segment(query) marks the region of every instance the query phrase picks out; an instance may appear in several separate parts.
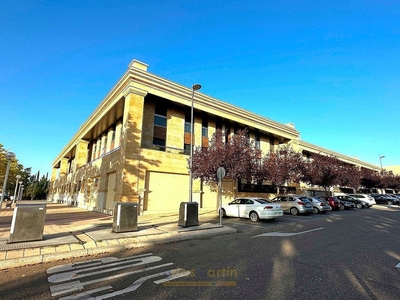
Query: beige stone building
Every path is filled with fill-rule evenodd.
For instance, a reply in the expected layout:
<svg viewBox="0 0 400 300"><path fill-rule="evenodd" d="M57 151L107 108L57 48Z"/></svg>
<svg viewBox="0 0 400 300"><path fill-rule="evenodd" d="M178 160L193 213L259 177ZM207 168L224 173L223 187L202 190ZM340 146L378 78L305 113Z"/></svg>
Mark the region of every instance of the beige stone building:
<svg viewBox="0 0 400 300"><path fill-rule="evenodd" d="M177 212L181 202L189 201L189 183L188 160L190 153L192 89L180 85L150 73L146 64L133 60L125 73L55 159L52 166L51 186L49 194L49 200L61 202L107 213L111 213L116 202L138 202L141 213ZM194 145L207 147L209 139L218 128L233 133L242 128L247 128L251 137L263 152L273 150L281 144L291 144L293 148L307 156L311 153L332 153L332 151L301 141L299 133L292 124L282 124L195 91L194 96ZM194 179L193 188L193 201L198 202L201 210L210 210L217 209L217 194L213 188ZM237 182L223 180L224 193L223 202L229 201L241 193L249 193ZM379 167L333 152L339 159L364 168L379 170Z"/></svg>

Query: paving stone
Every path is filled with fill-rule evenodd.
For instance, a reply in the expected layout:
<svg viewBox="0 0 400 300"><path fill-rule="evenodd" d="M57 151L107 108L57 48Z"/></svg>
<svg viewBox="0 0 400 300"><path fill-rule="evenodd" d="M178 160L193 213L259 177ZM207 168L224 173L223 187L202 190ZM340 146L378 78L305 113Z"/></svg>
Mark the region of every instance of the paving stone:
<svg viewBox="0 0 400 300"><path fill-rule="evenodd" d="M13 250L7 251L6 259L10 259L21 258L24 256L24 249L20 249L22 250Z"/></svg>
<svg viewBox="0 0 400 300"><path fill-rule="evenodd" d="M50 247L45 247L41 248L41 255L47 254L51 254L56 253L56 247L54 246L48 246Z"/></svg>
<svg viewBox="0 0 400 300"><path fill-rule="evenodd" d="M107 240L108 245L119 245L120 244L118 240Z"/></svg>
<svg viewBox="0 0 400 300"><path fill-rule="evenodd" d="M97 248L97 246L95 242L91 241L91 242L84 243L83 245L85 249L88 249Z"/></svg>
<svg viewBox="0 0 400 300"><path fill-rule="evenodd" d="M54 248L56 248L56 252L58 253L65 252L69 252L70 250L70 248L68 244L66 245L60 245L56 247Z"/></svg>
<svg viewBox="0 0 400 300"><path fill-rule="evenodd" d="M24 253L24 257L37 256L41 254L40 248L32 248L30 249L25 249Z"/></svg>
<svg viewBox="0 0 400 300"><path fill-rule="evenodd" d="M79 243L75 244L70 244L69 247L70 245L70 250L73 251L77 250L81 250L85 249L82 243Z"/></svg>

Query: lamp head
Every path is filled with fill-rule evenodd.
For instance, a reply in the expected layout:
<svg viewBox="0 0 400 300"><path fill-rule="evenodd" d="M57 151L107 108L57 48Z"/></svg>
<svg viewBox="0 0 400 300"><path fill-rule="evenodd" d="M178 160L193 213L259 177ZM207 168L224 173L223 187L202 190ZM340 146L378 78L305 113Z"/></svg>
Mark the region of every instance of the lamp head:
<svg viewBox="0 0 400 300"><path fill-rule="evenodd" d="M6 159L10 161L10 160L14 160L16 156L15 153L8 151L10 152L7 152L5 156L6 156Z"/></svg>
<svg viewBox="0 0 400 300"><path fill-rule="evenodd" d="M192 88L192 89L196 91L201 89L201 85L199 84L194 84Z"/></svg>

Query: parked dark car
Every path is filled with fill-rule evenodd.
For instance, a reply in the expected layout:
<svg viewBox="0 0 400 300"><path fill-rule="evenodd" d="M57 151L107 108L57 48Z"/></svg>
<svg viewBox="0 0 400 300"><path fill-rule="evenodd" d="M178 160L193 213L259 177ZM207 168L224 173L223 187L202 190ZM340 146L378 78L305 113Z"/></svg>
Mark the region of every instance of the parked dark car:
<svg viewBox="0 0 400 300"><path fill-rule="evenodd" d="M366 202L354 197L345 195L341 195L339 196L335 196L341 201L346 201L354 203L355 207L360 209L361 208L368 208L369 206L370 205Z"/></svg>
<svg viewBox="0 0 400 300"><path fill-rule="evenodd" d="M394 197L390 195L386 194L372 194L371 196L374 198L376 203L379 204L397 205L399 205L400 200L397 199L397 197Z"/></svg>
<svg viewBox="0 0 400 300"><path fill-rule="evenodd" d="M11 200L9 194L5 193L4 196L3 200L6 201L10 201ZM0 199L2 194L3 193L0 193Z"/></svg>
<svg viewBox="0 0 400 300"><path fill-rule="evenodd" d="M339 199L340 200L339 209L342 210L347 209L347 210L351 209L356 208L356 205L354 203L347 201Z"/></svg>

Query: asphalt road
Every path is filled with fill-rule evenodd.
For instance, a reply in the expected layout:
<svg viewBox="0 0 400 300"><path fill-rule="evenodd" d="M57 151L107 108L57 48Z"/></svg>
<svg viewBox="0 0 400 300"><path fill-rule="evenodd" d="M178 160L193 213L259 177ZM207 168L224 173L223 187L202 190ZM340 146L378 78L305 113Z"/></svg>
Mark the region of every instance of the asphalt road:
<svg viewBox="0 0 400 300"><path fill-rule="evenodd" d="M325 215L292 216L288 214L274 222L253 223L245 219L223 219L223 224L237 228L239 233L168 244L87 258L86 264L75 265L73 270L65 270L67 264L82 261L82 259L63 261L3 271L0 286L0 299L83 299L79 293L99 289L91 295L104 299L114 295L114 299L287 299L400 299L400 268L396 267L400 262L400 207L391 208L380 205L370 209L330 212Z"/></svg>

